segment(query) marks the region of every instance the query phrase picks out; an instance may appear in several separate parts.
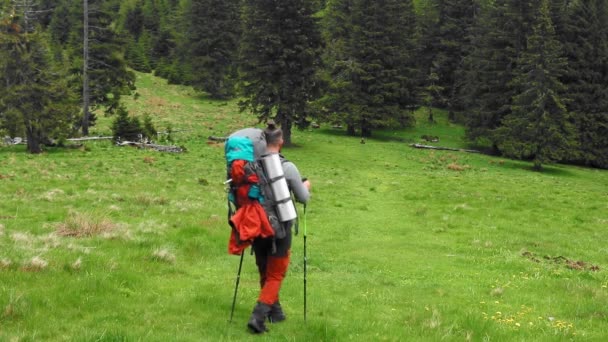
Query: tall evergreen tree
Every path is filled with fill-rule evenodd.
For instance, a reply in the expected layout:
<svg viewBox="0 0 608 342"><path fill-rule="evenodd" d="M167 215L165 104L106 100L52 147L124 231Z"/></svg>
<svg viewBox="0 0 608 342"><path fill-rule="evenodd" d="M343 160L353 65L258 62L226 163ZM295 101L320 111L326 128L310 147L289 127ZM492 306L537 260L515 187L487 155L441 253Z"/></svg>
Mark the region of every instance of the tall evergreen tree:
<svg viewBox="0 0 608 342"><path fill-rule="evenodd" d="M140 36L144 29L144 14L141 1L137 1L134 7L127 9L126 17L124 23L125 28L128 33L133 36L136 41Z"/></svg>
<svg viewBox="0 0 608 342"><path fill-rule="evenodd" d="M589 0L587 1L574 1L564 23L562 39L567 54L568 62L565 75L561 78L568 87L570 99L567 106L572 113L577 130L579 146L577 153L568 159L597 167L608 168L608 25L608 2L600 0Z"/></svg>
<svg viewBox="0 0 608 342"><path fill-rule="evenodd" d="M349 44L352 39L353 25L353 8L354 0L334 0L328 3L327 11L322 21L323 29L323 38L325 42L325 48L323 52L324 68L321 73L324 89L323 96L316 103L316 119L320 121L327 121L336 124L345 123L352 104L352 98L353 90L350 76L353 64L350 55L350 49ZM355 134L355 126L348 126L350 136Z"/></svg>
<svg viewBox="0 0 608 342"><path fill-rule="evenodd" d="M70 3L72 16L71 21L73 34L65 48L69 50L73 63L73 72L82 75L81 89L83 105L83 119L78 126L82 128L83 135L87 135L89 128L95 121L94 110L100 107L104 107L107 113L113 113L119 104L121 95L129 94L134 88L135 75L127 69L124 57L125 49L124 42L115 30L114 13L118 12L118 2L99 0L85 0L76 4ZM84 20L88 15L88 30L84 28ZM86 12L84 8L85 3L89 7ZM84 62L88 57L88 63Z"/></svg>
<svg viewBox="0 0 608 342"><path fill-rule="evenodd" d="M318 95L317 70L320 64L320 55L321 39L317 21L313 16L310 0L245 0L243 12L243 32L240 49L240 88L245 99L241 103L241 110L249 109L261 120L272 118L281 125L284 135L285 144L290 144L292 126L305 127L308 122L308 110L310 102Z"/></svg>
<svg viewBox="0 0 608 342"><path fill-rule="evenodd" d="M240 0L200 0L191 2L190 8L187 12L188 34L185 40L186 46L181 48L185 51L183 62L190 64L192 72L191 84L196 88L208 92L213 98L226 98L233 95L236 76L236 60L240 33L239 6Z"/></svg>
<svg viewBox="0 0 608 342"><path fill-rule="evenodd" d="M171 59L176 60L180 57L175 50L179 31L183 35L189 34L187 22L183 20L184 16L179 14L179 10L182 5L185 12L189 7L189 0L180 1L172 0L145 0L142 9L144 17L143 23L144 31L150 35L150 43L151 49L148 57L150 65L153 69L157 69L158 64L162 59L166 60Z"/></svg>
<svg viewBox="0 0 608 342"><path fill-rule="evenodd" d="M43 150L41 146L51 138L65 137L69 133L78 109L75 98L66 81L65 73L53 65L47 45L48 38L35 30L35 23L31 22L29 3L24 2L16 3L8 17L0 18L0 125L10 128L14 134L23 129L27 138L27 148L30 153L39 153Z"/></svg>
<svg viewBox="0 0 608 342"><path fill-rule="evenodd" d="M475 22L479 9L475 0L435 0L439 18L436 24L436 37L430 37L437 40L432 46L436 47L430 68L427 73L436 74L438 78L436 85L442 89L440 95L439 104L448 108L450 119L454 119L454 111L463 109L460 89L464 86L464 59L471 47L470 38L470 32Z"/></svg>
<svg viewBox="0 0 608 342"><path fill-rule="evenodd" d="M574 131L569 122L569 115L562 97L565 89L559 78L566 65L566 60L562 56L562 48L560 42L556 38L549 8L549 0L541 0L537 11L537 15L533 23L532 31L527 40L527 47L518 60L518 67L513 83L518 92L513 99L512 112L503 119L502 126L496 132L499 147L505 155L518 158L533 158L535 169L540 170L543 164L561 160L566 156L574 141Z"/></svg>
<svg viewBox="0 0 608 342"><path fill-rule="evenodd" d="M531 31L530 25L533 21L534 11L531 7L534 1L524 0L497 0L484 6L479 19L473 29L471 39L473 48L471 54L465 58L466 68L466 83L462 91L466 100L465 105L470 108L470 112L466 119L466 133L468 138L473 141L482 141L490 143L496 149L497 140L494 131L501 126L502 119L511 113L511 101L516 92L512 81L515 76L514 71L517 67L517 62L526 47L526 38Z"/></svg>
<svg viewBox="0 0 608 342"><path fill-rule="evenodd" d="M412 114L406 109L415 103L416 99L414 71L412 69L413 38L415 26L413 5L411 1L398 1L390 0L376 1L354 0L352 1L339 1L330 5L330 9L341 11L333 14L328 24L330 28L329 39L332 44L337 44L330 58L334 59L329 72L331 77L329 90L323 102L324 106L337 113L337 118L343 118L348 127L348 134L355 134L357 129L362 136L370 136L373 129L406 125L413 121Z"/></svg>

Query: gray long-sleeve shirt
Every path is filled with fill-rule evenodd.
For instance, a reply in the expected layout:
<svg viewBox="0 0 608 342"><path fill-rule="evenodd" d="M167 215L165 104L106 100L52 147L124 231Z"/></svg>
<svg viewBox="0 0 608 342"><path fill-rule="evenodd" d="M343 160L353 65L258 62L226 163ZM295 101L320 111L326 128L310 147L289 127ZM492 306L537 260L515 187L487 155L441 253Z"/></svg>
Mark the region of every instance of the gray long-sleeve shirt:
<svg viewBox="0 0 608 342"><path fill-rule="evenodd" d="M310 197L310 193L307 188L303 184L302 179L299 171L293 162L285 161L282 165L285 177L289 187L294 194L297 201L302 203L306 203Z"/></svg>

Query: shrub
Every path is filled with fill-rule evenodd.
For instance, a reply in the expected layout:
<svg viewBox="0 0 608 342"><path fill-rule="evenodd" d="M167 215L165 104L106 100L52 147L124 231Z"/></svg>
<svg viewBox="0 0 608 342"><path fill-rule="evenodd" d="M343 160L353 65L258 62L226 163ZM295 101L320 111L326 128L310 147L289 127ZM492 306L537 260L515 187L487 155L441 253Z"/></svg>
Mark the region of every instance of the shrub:
<svg viewBox="0 0 608 342"><path fill-rule="evenodd" d="M120 105L117 111L117 116L112 125L112 129L113 135L115 141L122 140L135 141L139 140L139 134L143 135L143 131L139 119L136 117L129 117L129 113L123 105Z"/></svg>

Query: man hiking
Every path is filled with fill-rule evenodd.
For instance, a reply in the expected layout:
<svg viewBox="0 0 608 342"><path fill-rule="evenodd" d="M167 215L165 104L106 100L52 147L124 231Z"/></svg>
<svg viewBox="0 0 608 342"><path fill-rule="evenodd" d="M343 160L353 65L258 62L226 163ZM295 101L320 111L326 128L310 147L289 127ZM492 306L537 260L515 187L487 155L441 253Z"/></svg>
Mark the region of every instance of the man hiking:
<svg viewBox="0 0 608 342"><path fill-rule="evenodd" d="M291 228L294 220L281 223L285 231L270 237L259 236L253 239L252 247L256 258L256 263L260 276L260 282L261 290L256 304L247 325L250 331L254 333L262 333L267 331L265 323L267 319L272 323L282 322L286 318L279 301L279 293L282 282L286 274L290 259L290 251L292 236ZM258 141L264 138L266 145L265 151L255 151L262 155L279 154L282 169L289 190L298 202L305 203L310 199L311 182L302 178L295 164L284 159L280 152L283 145L283 134L281 129L275 126L274 122L269 122L261 137L256 136L257 129L249 128L233 133L230 137L239 136L247 137L253 141L255 148L260 149Z"/></svg>

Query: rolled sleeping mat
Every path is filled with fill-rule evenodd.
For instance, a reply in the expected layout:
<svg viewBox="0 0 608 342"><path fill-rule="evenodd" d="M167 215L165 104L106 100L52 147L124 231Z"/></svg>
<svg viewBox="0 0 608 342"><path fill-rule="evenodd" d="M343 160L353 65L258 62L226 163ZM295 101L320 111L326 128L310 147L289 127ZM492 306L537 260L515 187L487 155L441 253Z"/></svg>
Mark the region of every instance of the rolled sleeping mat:
<svg viewBox="0 0 608 342"><path fill-rule="evenodd" d="M276 152L262 156L261 160L264 170L269 180L274 202L277 202L276 208L279 219L282 222L290 221L296 219L297 215L284 174L279 155Z"/></svg>

